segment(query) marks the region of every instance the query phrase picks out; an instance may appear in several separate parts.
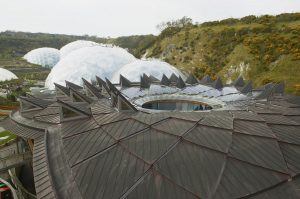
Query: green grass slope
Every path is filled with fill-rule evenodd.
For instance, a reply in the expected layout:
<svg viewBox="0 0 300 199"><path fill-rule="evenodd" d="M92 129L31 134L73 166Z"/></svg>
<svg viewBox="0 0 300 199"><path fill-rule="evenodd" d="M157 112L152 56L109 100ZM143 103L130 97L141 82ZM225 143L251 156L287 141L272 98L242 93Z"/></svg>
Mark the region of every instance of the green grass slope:
<svg viewBox="0 0 300 199"><path fill-rule="evenodd" d="M16 139L16 135L13 134L8 131L2 131L4 132L0 132L0 146L13 140Z"/></svg>
<svg viewBox="0 0 300 199"><path fill-rule="evenodd" d="M23 80L32 81L41 80L45 80L50 71L51 70L29 63L22 58L26 53L34 49L42 47L50 47L54 48L59 49L63 46L73 41L80 40L87 40L94 41L100 43L107 43L112 44L128 49L128 51L138 58L140 58L145 52L148 47L154 43L156 37L152 35L136 35L123 37L113 38L101 38L93 36L78 36L58 34L36 33L19 32L10 31L0 32L0 67L8 69L14 73L18 76L21 83ZM0 84L7 84L2 82Z"/></svg>
<svg viewBox="0 0 300 199"><path fill-rule="evenodd" d="M136 35L124 37L112 38L101 38L93 36L78 36L54 34L36 33L16 32L8 31L0 33L0 67L8 68L14 72L23 79L41 80L45 78L50 71L37 66L28 63L21 58L24 54L33 49L41 47L50 47L59 48L68 43L77 40L89 40L101 43L107 43L114 44L127 49L131 53L138 58L145 56L160 58L184 71L195 74L198 78L202 78L204 74L208 74L215 78L220 75L228 84L240 75L247 79L253 80L256 87L269 82L277 82L284 81L286 84L286 91L289 93L300 95L300 13L288 13L275 16L264 15L260 17L252 16L247 16L240 19L227 19L220 21L208 22L196 25L191 23L188 18L165 24L166 25L160 35L156 36L150 35Z"/></svg>
<svg viewBox="0 0 300 199"><path fill-rule="evenodd" d="M266 15L259 17L249 16L239 19L227 19L220 21L208 22L198 25L189 24L166 27L158 37L154 43L147 51L147 56L160 58L170 63L187 72L195 74L200 79L204 74L208 74L215 78L219 76L229 83L240 75L244 75L244 78L253 80L255 85L258 86L270 82L277 82L284 81L286 84L286 92L300 95L300 13L292 13L273 16Z"/></svg>
<svg viewBox="0 0 300 199"><path fill-rule="evenodd" d="M31 50L42 47L51 47L59 49L63 46L73 41L80 40L87 40L94 41L100 43L108 43L117 45L121 47L126 48L131 52L137 57L140 57L145 51L155 40L155 36L151 35L144 35L130 36L114 38L102 38L94 36L78 36L58 34L36 33L19 32L9 31L0 32L0 64L5 62L15 61L11 59L22 57Z"/></svg>

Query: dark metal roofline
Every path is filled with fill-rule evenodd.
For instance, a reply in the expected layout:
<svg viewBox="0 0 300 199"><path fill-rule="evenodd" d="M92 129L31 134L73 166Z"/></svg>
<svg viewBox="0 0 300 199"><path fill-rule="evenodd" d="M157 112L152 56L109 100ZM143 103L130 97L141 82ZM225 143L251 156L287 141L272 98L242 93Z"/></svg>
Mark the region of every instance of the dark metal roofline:
<svg viewBox="0 0 300 199"><path fill-rule="evenodd" d="M122 102L123 100L123 104L124 103L133 111L137 111L137 110L123 95L115 86L116 85L114 85L106 78L107 85L108 85L114 94L115 95L112 99L115 97L118 98L119 97ZM114 102L112 102L113 106L118 104L119 103L118 101L115 105ZM119 109L120 111L120 107L116 107ZM119 99L115 99L117 100Z"/></svg>
<svg viewBox="0 0 300 199"><path fill-rule="evenodd" d="M151 82L158 82L161 81L152 75L150 75L149 78Z"/></svg>
<svg viewBox="0 0 300 199"><path fill-rule="evenodd" d="M71 104L67 102L65 102L61 100L57 99L57 103L58 103L67 107L74 111L79 112L87 116L91 116L91 112L87 112L81 109L79 109L75 106L74 106Z"/></svg>
<svg viewBox="0 0 300 199"><path fill-rule="evenodd" d="M200 82L206 84L208 84L212 83L212 80L209 75L205 75L201 80Z"/></svg>
<svg viewBox="0 0 300 199"><path fill-rule="evenodd" d="M62 92L68 96L70 96L70 91L67 87L60 85L56 83L54 83L56 89L58 89Z"/></svg>
<svg viewBox="0 0 300 199"><path fill-rule="evenodd" d="M143 73L142 77L147 80L147 81L151 83L151 78L150 80L149 76L144 73Z"/></svg>
<svg viewBox="0 0 300 199"><path fill-rule="evenodd" d="M279 94L284 94L285 86L284 82L281 82L277 84L274 86L274 93Z"/></svg>
<svg viewBox="0 0 300 199"><path fill-rule="evenodd" d="M173 73L172 73L169 79L171 82L176 83L178 81L178 77Z"/></svg>
<svg viewBox="0 0 300 199"><path fill-rule="evenodd" d="M8 130L21 137L29 138L31 139L35 139L44 135L45 129L36 127L37 126L30 126L33 125L29 122L32 120L28 120L28 123L23 122L25 121L18 121L17 119L13 118L12 119L12 114L16 113L14 112L13 111L10 115L10 118L8 118L0 122L0 125L7 130ZM27 120L25 120L26 122L27 122Z"/></svg>
<svg viewBox="0 0 300 199"><path fill-rule="evenodd" d="M110 95L110 91L111 92L109 88L104 80L97 76L96 75L96 79L100 87L104 88L109 95Z"/></svg>
<svg viewBox="0 0 300 199"><path fill-rule="evenodd" d="M164 73L160 82L160 84L167 86L171 84L170 80L168 78Z"/></svg>
<svg viewBox="0 0 300 199"><path fill-rule="evenodd" d="M120 79L119 84L120 82L121 87L131 87L132 84L131 81L124 77L125 76L120 75Z"/></svg>
<svg viewBox="0 0 300 199"><path fill-rule="evenodd" d="M119 91L115 86L115 85L110 82L106 77L105 79L107 87L108 85L109 90L115 94L119 93Z"/></svg>
<svg viewBox="0 0 300 199"><path fill-rule="evenodd" d="M257 89L255 90L259 90L263 88L265 89L254 99L260 100L263 99L265 99L269 100L272 95L275 94L279 94L283 95L284 93L284 88L285 86L283 82L282 82L278 84L269 83L265 85L264 86Z"/></svg>
<svg viewBox="0 0 300 199"><path fill-rule="evenodd" d="M218 76L217 80L214 81L212 85L212 87L216 89L220 89L223 88L223 84L221 78L219 77Z"/></svg>
<svg viewBox="0 0 300 199"><path fill-rule="evenodd" d="M186 83L191 84L191 85L199 83L198 79L192 74L189 74L188 79L187 77Z"/></svg>
<svg viewBox="0 0 300 199"><path fill-rule="evenodd" d="M140 77L140 84L141 82L140 87L143 88L149 88L151 83L151 82L148 76L144 74L142 74L144 75Z"/></svg>
<svg viewBox="0 0 300 199"><path fill-rule="evenodd" d="M95 96L100 99L104 97L105 96L101 95L101 90L100 90L93 85L85 79L83 78L81 79L83 80L85 87L86 85L86 89L87 89Z"/></svg>
<svg viewBox="0 0 300 199"><path fill-rule="evenodd" d="M168 122L171 120L174 120L174 117L168 120L160 121L156 124L151 127L159 128L160 132L151 132L151 136L146 137L149 133L144 131L140 131L140 128L134 127L128 124L129 121L118 122L113 124L108 124L106 131L109 131L109 135L118 136L117 140L113 140L107 145L102 145L94 146L95 148L100 146L105 148L109 147L108 150L105 150L105 154L110 154L102 156L102 152L97 154L97 157L93 156L92 159L94 160L83 161L78 164L78 168L82 168L80 172L77 170L75 171L81 174L78 175L84 176L79 180L83 180L80 182L87 183L95 182L99 183L106 182L101 180L104 175L110 175L105 172L99 173L99 169L96 165L100 166L103 169L108 169L104 171L111 172L109 169L109 164L113 164L114 162L121 162L120 164L126 161L126 168L144 168L143 165L139 164L140 160L144 161L147 160L143 154L148 152L149 146L153 147L151 138L153 137L159 140L162 138L167 138L167 140L173 139L168 132L172 133L178 130L183 132L187 132L187 136L185 136L181 136L178 140L174 145L170 144L175 147L168 147L167 151L163 148L159 148L159 145L157 145L158 152L160 152L156 158L157 162L160 167L159 171L156 170L156 174L160 176L162 171L163 176L168 176L168 180L173 183L181 187L185 187L188 191L192 191L197 198L208 198L203 193L193 188L203 182L203 185L209 187L214 187L218 186L222 188L222 186L226 186L224 190L217 193L236 193L234 187L229 183L218 184L220 181L223 174L221 172L226 171L224 173L226 176L225 180L233 176L234 182L239 182L239 180L245 180L255 187L257 188L252 191L251 189L251 193L247 192L249 190L243 190L242 194L251 194L256 193L257 190L261 191L262 187L266 181L256 181L261 174L265 174L269 177L281 175L281 173L275 172L271 169L267 168L247 162L249 159L242 161L236 157L228 157L228 159L222 162L223 166L218 171L214 168L210 168L211 165L217 163L215 162L221 159L229 153L226 149L228 145L228 150L232 143L230 139L224 139L229 142L223 141L221 142L225 148L225 153L218 151L218 144L214 146L215 142L210 139L207 140L212 142L205 143L207 142L203 143L196 141L197 135L199 139L205 135L201 133L207 133L206 135L209 135L212 133L218 133L227 134L228 137L232 136L231 131L233 129L225 129L218 127L211 127L209 126L218 123L222 125L228 123L230 124L233 123L233 119L227 120L222 120L225 118L231 118L230 114L225 114L223 113L225 117L222 115L219 117L217 117L219 113L212 113L211 121L204 120L204 125L196 126L194 127L196 128L200 127L205 129L200 133L196 133L200 131L193 131L193 129L189 130L194 124L188 125L191 122L187 121L182 121L184 125L182 125L179 127L183 127L183 129L175 128L179 126L174 126L174 129L172 124L176 124L178 123L177 119L175 123ZM143 197L135 197L134 193L143 190L143 185L145 182L146 186L151 186L151 190L153 188L154 193L159 190L159 187L155 188L152 184L148 184L149 181L143 177L151 176L151 170L149 170L149 173L142 169L141 173L136 175L139 175L133 177L136 179L141 179L132 186L132 184L127 184L128 186L125 191L126 194L121 196L132 196L132 198L141 198ZM142 146L138 147L135 149L130 147L120 148L118 144L119 132L129 132L125 136L129 136L131 131L136 132L136 136L144 136L142 140L144 141ZM116 179L111 184L107 184L103 183L103 190L112 189L117 190L119 189L114 187L117 187L126 185L128 178L127 176L123 178L118 178L123 170L123 166L119 166L120 170L113 171L117 173ZM174 170L178 171L174 165L175 162L183 164L180 170L179 168L181 176L186 176L182 181L180 175L179 176L175 173L173 173ZM175 190L173 186L165 190L166 194L163 196L172 196ZM116 157L118 153L119 155L116 160L105 162L100 160L102 160L113 156L113 153ZM86 170L87 166L94 168L93 171L89 172L88 176L82 175ZM202 178L201 173L202 168L207 169L208 175ZM275 181L276 182L273 178L268 178L271 182L267 182L268 186ZM163 181L164 177L162 177L160 182L167 187L167 182ZM141 140L137 139L133 136L131 144L133 144L137 141L134 140ZM101 131L101 133L96 133L93 135L105 135L105 133ZM128 152L134 155L134 157L130 157L126 156ZM215 173L213 172L220 172L220 175L214 176L216 175L209 175ZM226 164L225 166L227 160L230 161L229 169ZM212 179L215 183L212 185L208 183ZM246 142L245 145L236 145L239 146L251 146ZM188 174L190 171L194 175L184 175L183 173ZM184 153L181 154L182 151L187 151L185 152L190 154L188 156ZM239 185L240 183L236 186L239 188L243 188L243 185ZM87 191L84 196L87 197L90 193ZM69 154L71 159L73 159L73 153ZM167 168L164 166L167 164L172 165ZM109 195L101 195L106 199ZM119 129L120 131L114 134L114 131ZM201 168L195 166L198 162ZM251 171L248 176L246 171L250 170ZM116 192L116 198L120 198L118 194ZM219 120L213 120L216 116ZM193 136L186 140L189 135ZM204 158L200 158L200 163L199 160L199 155ZM184 181L189 183L185 184L182 184ZM254 177L250 174L256 174ZM150 194L148 191L144 194ZM158 116L152 115L153 118ZM124 130L124 127L126 127L127 131ZM89 134L89 132L86 132L85 135ZM238 142L238 143L244 144L243 142ZM190 160L193 164L189 164ZM93 176L97 173L97 177ZM247 181L248 177L251 180ZM175 159L171 157L176 157L176 161ZM123 190L120 195L124 193ZM206 113L205 116L210 114ZM244 121L248 123L250 121ZM227 130L229 132L223 132ZM81 136L80 139L84 139ZM80 147L74 147L75 149ZM138 156L138 159L134 158ZM258 184L252 184L253 182ZM96 186L91 184L90 186ZM232 198L231 196L226 198ZM146 128L145 126L141 129ZM225 134L224 137L222 138L226 138ZM131 172L130 169L127 171ZM173 154L173 156L168 154ZM246 175L241 175L245 173ZM216 189L215 188L214 193L215 193ZM99 118L100 121L102 118ZM164 134L159 133L163 132ZM266 188L265 185L263 188ZM221 176L219 180L219 176ZM97 193L97 189L95 192ZM211 144L213 145L206 145ZM88 136L93 137L94 136ZM204 138L210 138L206 137ZM264 140L264 138L261 139ZM121 155L119 153L123 154ZM237 170L234 169L237 168ZM132 174L135 175L135 173ZM142 186L142 188L139 187Z"/></svg>
<svg viewBox="0 0 300 199"><path fill-rule="evenodd" d="M275 85L273 83L268 83L263 86L266 90L267 89L271 88Z"/></svg>
<svg viewBox="0 0 300 199"><path fill-rule="evenodd" d="M49 167L48 151L47 148L48 144L46 144L47 138L45 134L42 138L34 140L33 155L32 165L33 167L33 172L35 176L34 178L36 193L37 198L42 198L46 196L51 199L57 198L57 193L55 188L53 185L53 179ZM36 174L41 174L39 173L43 173L44 174L39 176Z"/></svg>
<svg viewBox="0 0 300 199"><path fill-rule="evenodd" d="M121 92L120 92L118 96L119 97L120 97L123 102L128 106L129 106L129 107L132 111L137 112L138 110L124 97Z"/></svg>
<svg viewBox="0 0 300 199"><path fill-rule="evenodd" d="M259 95L255 97L256 100L260 100L265 99L269 100L269 98L270 98L272 94L274 89L273 85L271 86L265 87L265 91L264 89Z"/></svg>
<svg viewBox="0 0 300 199"><path fill-rule="evenodd" d="M244 80L242 76L239 76L233 83L232 85L236 87L243 87L245 85Z"/></svg>
<svg viewBox="0 0 300 199"><path fill-rule="evenodd" d="M158 83L161 81L152 75L148 76L147 74L143 73L143 75L141 76L146 82L150 82L150 84L153 83ZM140 82L131 82L132 86L140 85Z"/></svg>
<svg viewBox="0 0 300 199"><path fill-rule="evenodd" d="M252 83L250 80L241 90L240 92L244 94L251 92L252 92Z"/></svg>
<svg viewBox="0 0 300 199"><path fill-rule="evenodd" d="M176 87L181 88L181 89L186 87L186 85L182 79L180 75L177 81L176 86Z"/></svg>
<svg viewBox="0 0 300 199"><path fill-rule="evenodd" d="M36 191L37 198L45 198L54 199L67 198L82 199L82 196L78 188L74 182L72 174L64 152L63 151L63 143L60 137L59 128L48 128L46 131L44 136L34 141L33 164L34 179Z"/></svg>
<svg viewBox="0 0 300 199"><path fill-rule="evenodd" d="M274 199L268 193L274 191L281 196L289 196L297 191L298 185L290 186L288 190L279 186L299 180L300 140L294 139L292 145L286 139L297 138L297 129L300 125L292 122L287 123L288 117L278 114L256 114L246 111L222 111L200 112L175 112L152 114L145 114L139 111L139 113L125 113L117 112L95 115L90 118L60 124L56 127L50 125L42 142L35 141L35 148L34 172L37 191L43 190L39 198L43 196L51 197L50 193L45 195L44 190L53 189L58 198L141 198L149 196L157 198L236 198L261 196ZM271 106L270 102L259 102L267 107ZM112 171L111 167L117 163L117 167ZM164 187L163 194L159 191ZM279 111L283 109L274 106ZM179 163L182 167L176 167ZM87 186L79 186L83 183ZM293 128L295 132L288 129ZM118 90L117 94L122 94ZM245 183L249 185L245 187Z"/></svg>
<svg viewBox="0 0 300 199"><path fill-rule="evenodd" d="M27 97L21 96L19 97L22 101L23 100L32 104L41 108L45 108L54 102L51 102L41 99L33 97Z"/></svg>
<svg viewBox="0 0 300 199"><path fill-rule="evenodd" d="M72 88L76 90L80 90L84 88L78 85L73 83L66 80L65 79L66 85L67 87Z"/></svg>
<svg viewBox="0 0 300 199"><path fill-rule="evenodd" d="M275 110L268 113L258 112L254 109L233 110L202 112L185 112L177 111L146 114L139 110L131 111L126 95L119 91L108 79L106 84L111 87L111 96L117 103L117 107L124 107L124 112L118 111L110 106L107 97L89 105L85 103L69 103L75 107L70 108L65 105L60 104L69 122L61 122L56 126L52 124L46 124L46 137L43 132L43 139L36 139L34 143L36 157L33 161L36 188L39 198L45 197L52 197L51 191L57 194L53 198L125 198L171 198L230 198L257 197L276 198L277 194L269 195L274 190L282 198L291 196L298 191L299 186L295 184L286 189L286 184L295 182L300 176L300 141L298 133L300 128L300 123L289 118L285 113L291 110L292 116L300 117L300 108L287 109L285 103L286 96L275 98L268 102L253 100L253 104L247 106L254 106L262 111ZM15 117L25 124L29 121L32 126L38 126L39 122L32 124L32 120L26 119L21 115ZM89 112L87 107L91 107L91 116L87 117L74 108ZM81 120L74 121L71 117L73 112L80 115ZM15 132L32 131L25 128L20 128ZM179 90L172 84L174 90ZM189 86L194 89L199 86ZM215 91L212 87L207 89ZM138 87L132 90L139 90ZM19 128L15 125L10 126Z"/></svg>
<svg viewBox="0 0 300 199"><path fill-rule="evenodd" d="M268 83L264 85L256 88L252 90L258 91L262 91L270 88L274 86L273 83Z"/></svg>
<svg viewBox="0 0 300 199"><path fill-rule="evenodd" d="M300 96L290 96L287 98L287 102L298 105L300 105Z"/></svg>
<svg viewBox="0 0 300 199"><path fill-rule="evenodd" d="M104 85L102 84L106 84L104 80L97 76L96 77L97 82L100 88L101 87Z"/></svg>
<svg viewBox="0 0 300 199"><path fill-rule="evenodd" d="M71 92L73 92L73 94L77 95L79 98L88 103L92 103L94 101L92 99L78 91L79 90L76 90L71 87L70 88Z"/></svg>

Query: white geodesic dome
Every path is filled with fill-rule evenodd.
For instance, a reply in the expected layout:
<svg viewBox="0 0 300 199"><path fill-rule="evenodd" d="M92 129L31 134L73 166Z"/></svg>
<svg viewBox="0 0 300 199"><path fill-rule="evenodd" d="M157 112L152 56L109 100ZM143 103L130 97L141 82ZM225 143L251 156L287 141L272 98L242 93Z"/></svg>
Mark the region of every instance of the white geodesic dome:
<svg viewBox="0 0 300 199"><path fill-rule="evenodd" d="M50 89L54 89L54 82L65 86L65 80L81 85L82 85L82 77L90 81L95 80L96 75L102 78L106 78L110 79L113 73L123 66L136 60L136 58L124 49L117 47L95 46L91 47L87 47L81 48L72 52L55 65L48 76L45 83L45 87Z"/></svg>
<svg viewBox="0 0 300 199"><path fill-rule="evenodd" d="M67 44L60 49L60 54L61 58L64 58L65 57L70 53L81 48L87 47L100 46L101 44L91 41L83 40L78 40Z"/></svg>
<svg viewBox="0 0 300 199"><path fill-rule="evenodd" d="M15 74L8 70L3 68L0 68L0 82L14 79L18 79L18 78Z"/></svg>
<svg viewBox="0 0 300 199"><path fill-rule="evenodd" d="M39 48L32 50L25 55L24 56L23 58L27 60L30 64L31 63L43 66L43 67L52 68L60 59L60 51L54 48L42 47L44 48Z"/></svg>
<svg viewBox="0 0 300 199"><path fill-rule="evenodd" d="M110 80L114 83L119 83L120 74L126 78L131 81L135 82L139 82L140 80L140 75L141 77L144 73L149 76L151 75L159 79L161 79L163 74L164 74L168 77L170 77L173 72L177 76L181 75L180 76L184 78L184 75L177 69L173 66L165 62L158 60L153 59L155 60L137 60L124 66L114 73L112 79Z"/></svg>

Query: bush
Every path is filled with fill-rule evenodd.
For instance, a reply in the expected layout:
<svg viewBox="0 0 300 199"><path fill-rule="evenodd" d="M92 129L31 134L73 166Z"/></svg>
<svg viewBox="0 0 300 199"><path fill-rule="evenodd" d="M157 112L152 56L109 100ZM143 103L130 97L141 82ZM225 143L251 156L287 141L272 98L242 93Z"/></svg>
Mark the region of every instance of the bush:
<svg viewBox="0 0 300 199"><path fill-rule="evenodd" d="M7 94L7 100L8 100L12 102L16 102L16 96L13 94Z"/></svg>

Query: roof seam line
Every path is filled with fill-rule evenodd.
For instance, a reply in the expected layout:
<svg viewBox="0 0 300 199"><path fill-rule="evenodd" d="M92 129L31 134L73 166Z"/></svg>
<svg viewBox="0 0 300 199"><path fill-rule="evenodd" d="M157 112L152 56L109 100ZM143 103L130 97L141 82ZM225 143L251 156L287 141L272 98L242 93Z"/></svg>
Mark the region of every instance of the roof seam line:
<svg viewBox="0 0 300 199"><path fill-rule="evenodd" d="M117 146L117 143L112 144L111 146L107 147L100 151L90 156L89 156L82 160L76 163L71 166L70 167L70 168L74 168L81 164L82 163L88 161L93 158L100 155L113 148Z"/></svg>
<svg viewBox="0 0 300 199"><path fill-rule="evenodd" d="M144 175L139 178L124 194L120 197L120 199L124 199L137 187L148 174L152 168L151 166L144 174ZM167 154L175 147L176 147L178 143L183 139L179 138L176 142L169 147L165 152L152 163L153 166L155 164L160 160ZM197 123L201 121L204 118L202 118L199 120L190 128L183 134L182 135L181 137L190 131L194 128L196 127Z"/></svg>
<svg viewBox="0 0 300 199"><path fill-rule="evenodd" d="M281 171L276 170L269 168L258 165L255 164L247 161L236 158L232 156L228 156L228 158L241 162L246 163L244 164L248 164L252 166L268 170L274 172L279 173L281 174L290 176L290 175L289 173L285 173Z"/></svg>
<svg viewBox="0 0 300 199"><path fill-rule="evenodd" d="M182 139L183 141L188 143L199 147L202 148L213 151L218 153L225 154L223 155L227 154L227 153L214 149L210 148L206 146L201 145L193 142L185 139L185 138Z"/></svg>
<svg viewBox="0 0 300 199"><path fill-rule="evenodd" d="M234 120L235 120L232 112L230 112L232 119L232 124L233 128L229 131L231 131L231 141L229 145L227 153L225 155L225 161L223 165L222 166L220 175L218 177L217 182L213 190L212 194L212 198L214 198L214 197L217 192L219 186L223 177L225 169L226 169L226 167L228 160L230 148L232 147L233 140L232 138L234 131Z"/></svg>
<svg viewBox="0 0 300 199"><path fill-rule="evenodd" d="M171 183L179 187L185 191L193 195L198 198L200 198L198 195L187 189L181 185L176 183L176 182L171 180L170 178L165 175L161 173L157 170L153 169L153 172L157 173L163 177L161 178L164 178Z"/></svg>

